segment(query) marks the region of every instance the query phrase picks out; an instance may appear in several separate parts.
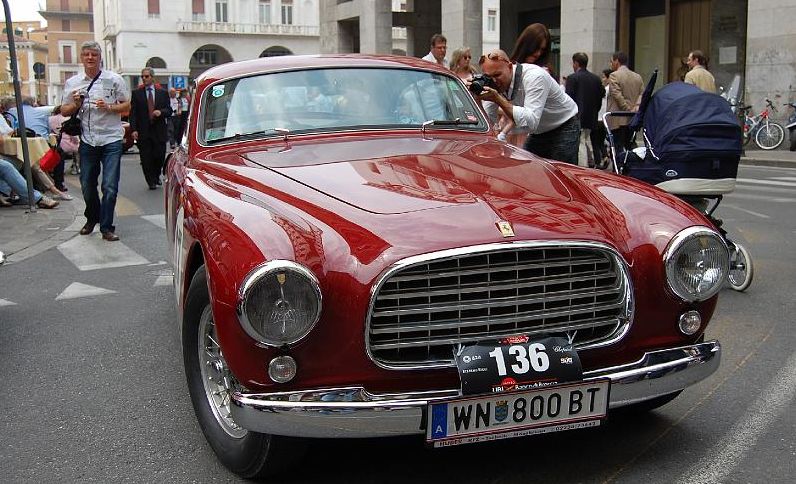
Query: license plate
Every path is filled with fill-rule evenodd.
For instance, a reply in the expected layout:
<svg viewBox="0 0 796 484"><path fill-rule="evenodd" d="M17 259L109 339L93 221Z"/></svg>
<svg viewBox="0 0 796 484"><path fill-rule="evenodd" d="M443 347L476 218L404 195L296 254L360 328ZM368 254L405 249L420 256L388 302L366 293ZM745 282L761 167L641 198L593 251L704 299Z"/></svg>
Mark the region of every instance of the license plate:
<svg viewBox="0 0 796 484"><path fill-rule="evenodd" d="M609 397L609 380L592 381L545 387L522 392L493 394L479 397L472 397L430 404L428 408L429 422L426 441L436 447L441 447L545 433L597 426L607 413Z"/></svg>

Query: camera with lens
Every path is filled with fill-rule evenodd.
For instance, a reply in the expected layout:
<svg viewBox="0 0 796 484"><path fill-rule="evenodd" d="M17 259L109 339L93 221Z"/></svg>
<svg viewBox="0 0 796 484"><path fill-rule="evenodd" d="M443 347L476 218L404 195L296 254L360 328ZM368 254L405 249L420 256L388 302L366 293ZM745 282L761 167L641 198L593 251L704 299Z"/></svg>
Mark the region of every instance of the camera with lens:
<svg viewBox="0 0 796 484"><path fill-rule="evenodd" d="M485 87L489 87L497 90L497 86L493 78L487 75L483 74L478 74L473 76L471 83L469 87L470 91L475 95L479 95L483 92Z"/></svg>

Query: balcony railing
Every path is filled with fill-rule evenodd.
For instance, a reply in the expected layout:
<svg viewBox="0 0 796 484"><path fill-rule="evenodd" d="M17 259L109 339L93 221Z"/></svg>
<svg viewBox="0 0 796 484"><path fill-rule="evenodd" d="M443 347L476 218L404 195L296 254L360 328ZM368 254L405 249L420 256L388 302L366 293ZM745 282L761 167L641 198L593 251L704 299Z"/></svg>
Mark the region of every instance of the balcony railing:
<svg viewBox="0 0 796 484"><path fill-rule="evenodd" d="M177 21L177 31L189 33L222 33L245 34L258 34L296 36L319 36L319 27L311 25L258 24L200 21Z"/></svg>
<svg viewBox="0 0 796 484"><path fill-rule="evenodd" d="M40 10L39 13L46 17L48 15L93 15L93 9L91 5L87 7L83 6L70 6L66 9L61 8L59 4L58 6L44 10Z"/></svg>

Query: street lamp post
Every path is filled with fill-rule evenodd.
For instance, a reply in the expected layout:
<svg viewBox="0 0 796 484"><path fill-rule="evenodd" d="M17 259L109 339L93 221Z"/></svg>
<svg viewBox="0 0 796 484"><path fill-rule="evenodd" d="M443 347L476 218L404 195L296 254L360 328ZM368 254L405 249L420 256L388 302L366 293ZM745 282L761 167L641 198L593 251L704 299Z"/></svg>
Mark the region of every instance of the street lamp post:
<svg viewBox="0 0 796 484"><path fill-rule="evenodd" d="M30 157L27 142L21 92L19 80L18 69L14 39L14 34L9 5L7 0L2 0L6 22L6 28L9 46L9 55L14 88L18 119L18 129L22 147L23 155L23 165L27 184L29 208L30 211L35 211L35 202L33 198L33 187Z"/></svg>

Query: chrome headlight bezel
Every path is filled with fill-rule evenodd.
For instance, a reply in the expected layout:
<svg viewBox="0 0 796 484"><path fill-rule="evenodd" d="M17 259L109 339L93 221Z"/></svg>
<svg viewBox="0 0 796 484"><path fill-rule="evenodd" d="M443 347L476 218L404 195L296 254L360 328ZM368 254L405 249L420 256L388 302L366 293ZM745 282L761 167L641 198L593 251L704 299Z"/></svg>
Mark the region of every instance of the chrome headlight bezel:
<svg viewBox="0 0 796 484"><path fill-rule="evenodd" d="M245 278L239 289L236 311L240 324L246 333L260 344L269 347L281 347L294 344L305 338L312 330L319 320L322 309L322 296L318 280L313 272L301 264L287 260L275 260L264 263L252 270ZM249 318L248 305L255 303L251 298L257 286L276 274L283 272L291 273L305 280L317 299L317 306L315 311L307 320L306 325L296 336L282 340L271 339L256 330Z"/></svg>
<svg viewBox="0 0 796 484"><path fill-rule="evenodd" d="M711 228L700 226L693 226L685 229L676 234L668 244L663 256L667 285L673 294L687 302L695 302L707 300L717 294L722 287L729 271L729 252L725 241L721 235ZM718 270L719 276L709 287L703 290L692 290L679 277L678 261L683 252L688 250L694 240L699 240L706 250L709 245L719 251L714 258L715 265L707 269Z"/></svg>

